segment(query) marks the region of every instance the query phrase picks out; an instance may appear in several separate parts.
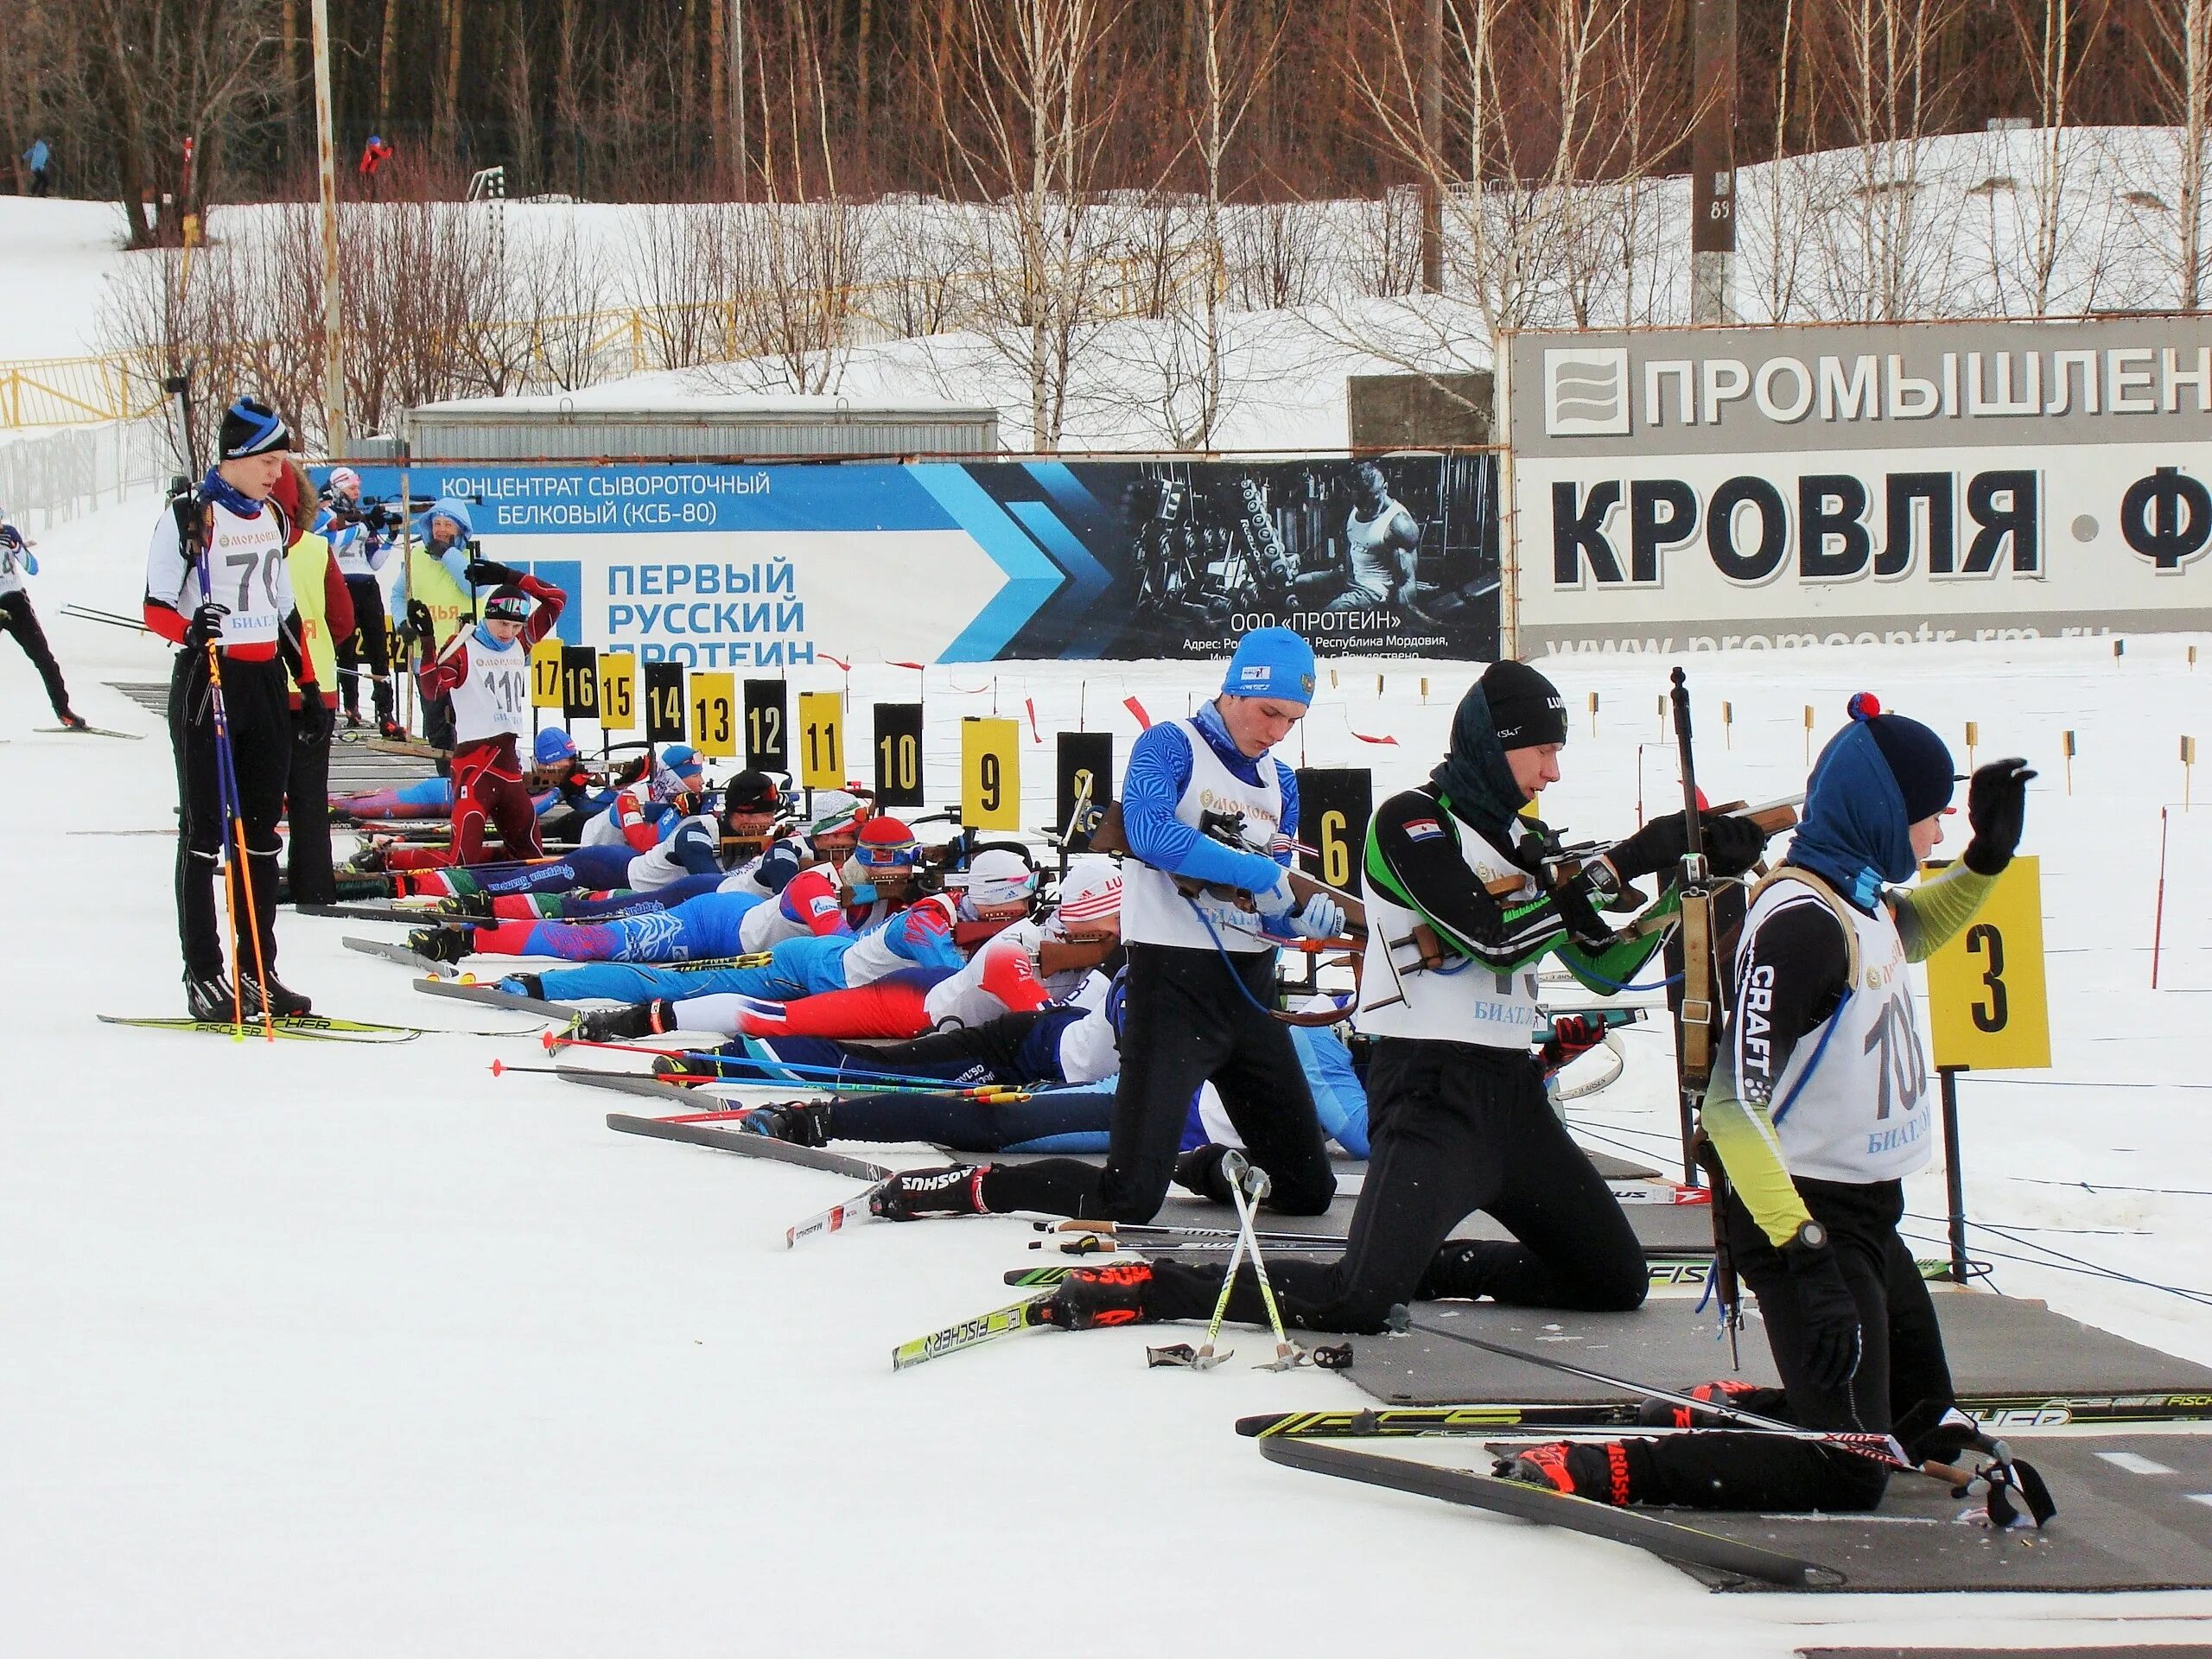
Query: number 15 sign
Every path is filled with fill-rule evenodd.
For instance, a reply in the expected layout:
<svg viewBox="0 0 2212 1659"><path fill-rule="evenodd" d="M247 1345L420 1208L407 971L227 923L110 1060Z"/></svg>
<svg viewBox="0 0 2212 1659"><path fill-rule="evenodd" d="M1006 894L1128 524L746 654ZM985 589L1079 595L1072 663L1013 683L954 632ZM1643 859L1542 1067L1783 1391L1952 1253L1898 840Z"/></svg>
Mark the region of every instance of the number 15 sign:
<svg viewBox="0 0 2212 1659"><path fill-rule="evenodd" d="M2016 856L1998 880L1974 919L1928 960L1933 1052L1937 1067L1979 1071L2047 1068L2051 1065L2046 1001L2038 860Z"/></svg>

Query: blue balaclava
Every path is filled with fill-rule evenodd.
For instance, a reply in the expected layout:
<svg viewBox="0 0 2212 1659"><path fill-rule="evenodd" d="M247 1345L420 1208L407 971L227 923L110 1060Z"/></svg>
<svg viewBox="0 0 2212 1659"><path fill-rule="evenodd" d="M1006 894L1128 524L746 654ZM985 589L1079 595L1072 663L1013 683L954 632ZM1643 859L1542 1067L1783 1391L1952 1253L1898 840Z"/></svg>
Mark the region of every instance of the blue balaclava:
<svg viewBox="0 0 2212 1659"><path fill-rule="evenodd" d="M1871 912L1884 883L1910 880L1916 869L1909 834L1910 825L1945 810L1952 798L1955 782L1953 760L1942 739L1924 724L1902 715L1884 714L1872 696L1861 693L1850 699L1851 721L1825 746L1808 781L1806 806L1786 861L1819 874L1855 906Z"/></svg>

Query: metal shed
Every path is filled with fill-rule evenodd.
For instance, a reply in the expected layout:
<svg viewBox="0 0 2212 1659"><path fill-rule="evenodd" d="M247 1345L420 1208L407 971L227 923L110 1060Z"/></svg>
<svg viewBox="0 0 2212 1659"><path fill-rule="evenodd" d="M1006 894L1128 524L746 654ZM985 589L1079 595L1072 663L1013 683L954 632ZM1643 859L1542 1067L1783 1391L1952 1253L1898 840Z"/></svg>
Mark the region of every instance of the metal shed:
<svg viewBox="0 0 2212 1659"><path fill-rule="evenodd" d="M649 407L601 406L568 396L531 395L443 402L410 410L404 425L415 461L673 457L738 461L831 456L933 454L988 455L999 453L997 409L932 404L861 405L830 397L704 397Z"/></svg>

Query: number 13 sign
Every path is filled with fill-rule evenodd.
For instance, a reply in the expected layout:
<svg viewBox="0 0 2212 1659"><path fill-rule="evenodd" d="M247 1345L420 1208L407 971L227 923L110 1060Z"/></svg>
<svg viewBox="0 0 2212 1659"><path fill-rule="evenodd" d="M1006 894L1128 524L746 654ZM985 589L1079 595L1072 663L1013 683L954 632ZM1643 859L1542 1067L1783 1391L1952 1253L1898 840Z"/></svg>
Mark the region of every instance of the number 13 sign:
<svg viewBox="0 0 2212 1659"><path fill-rule="evenodd" d="M2038 860L2033 857L2015 857L1971 922L1928 960L1933 1051L1936 1066L1978 1071L2048 1068L2050 1064L2044 970Z"/></svg>

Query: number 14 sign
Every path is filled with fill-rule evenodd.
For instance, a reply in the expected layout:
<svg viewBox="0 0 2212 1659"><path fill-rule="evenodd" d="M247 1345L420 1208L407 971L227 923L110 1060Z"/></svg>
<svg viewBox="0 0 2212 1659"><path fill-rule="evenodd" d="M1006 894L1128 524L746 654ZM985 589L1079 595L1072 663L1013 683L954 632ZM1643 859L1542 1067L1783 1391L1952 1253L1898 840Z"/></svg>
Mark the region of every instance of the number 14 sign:
<svg viewBox="0 0 2212 1659"><path fill-rule="evenodd" d="M1932 1045L1936 1066L1980 1071L2048 1068L2050 1064L2043 940L2038 860L2016 856L1998 880L1972 922L1928 959Z"/></svg>

